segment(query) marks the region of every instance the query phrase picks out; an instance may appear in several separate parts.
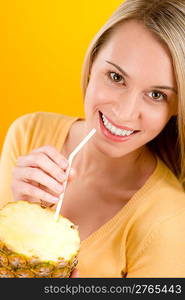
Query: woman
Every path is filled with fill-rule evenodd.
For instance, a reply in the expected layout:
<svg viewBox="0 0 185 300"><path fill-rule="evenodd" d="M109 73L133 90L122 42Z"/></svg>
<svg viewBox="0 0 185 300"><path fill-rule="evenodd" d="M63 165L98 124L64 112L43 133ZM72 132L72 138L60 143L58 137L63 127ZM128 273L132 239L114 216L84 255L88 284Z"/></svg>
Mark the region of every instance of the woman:
<svg viewBox="0 0 185 300"><path fill-rule="evenodd" d="M35 113L24 116L15 121L9 130L3 148L1 162L1 188L0 192L2 205L9 201L20 200L39 202L45 202L49 205L56 204L59 196L62 192L68 155L92 128L96 128L96 133L76 157L73 164L74 170L70 177L61 213L79 226L81 241L78 268L80 277L185 277L185 227L184 154L185 112L184 107L185 91L184 87L185 77L185 4L183 0L166 0L162 1L150 0L128 0L122 4L96 36L88 49L83 70L83 82L85 119L74 118L52 113Z"/></svg>

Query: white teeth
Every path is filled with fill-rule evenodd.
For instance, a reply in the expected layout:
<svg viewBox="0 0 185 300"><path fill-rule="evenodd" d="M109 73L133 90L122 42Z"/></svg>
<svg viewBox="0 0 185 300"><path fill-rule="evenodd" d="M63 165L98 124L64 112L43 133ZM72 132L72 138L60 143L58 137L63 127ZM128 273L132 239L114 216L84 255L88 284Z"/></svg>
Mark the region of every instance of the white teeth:
<svg viewBox="0 0 185 300"><path fill-rule="evenodd" d="M135 131L131 131L123 130L121 129L116 127L109 122L103 114L102 115L103 122L106 128L112 133L119 136L128 136L134 132Z"/></svg>
<svg viewBox="0 0 185 300"><path fill-rule="evenodd" d="M117 129L116 132L117 135L122 135L122 130L121 129Z"/></svg>

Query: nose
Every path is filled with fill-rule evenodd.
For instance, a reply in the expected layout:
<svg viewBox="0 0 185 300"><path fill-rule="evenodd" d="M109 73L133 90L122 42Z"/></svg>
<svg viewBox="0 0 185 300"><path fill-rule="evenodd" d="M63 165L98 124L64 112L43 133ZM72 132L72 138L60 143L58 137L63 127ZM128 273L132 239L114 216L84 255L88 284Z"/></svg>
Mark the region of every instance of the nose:
<svg viewBox="0 0 185 300"><path fill-rule="evenodd" d="M124 95L120 95L119 99L116 99L115 104L113 107L113 111L114 115L118 117L118 120L120 117L120 120L124 118L125 121L136 120L141 117L142 104L141 103L140 98L137 92L135 91L132 92L124 93Z"/></svg>

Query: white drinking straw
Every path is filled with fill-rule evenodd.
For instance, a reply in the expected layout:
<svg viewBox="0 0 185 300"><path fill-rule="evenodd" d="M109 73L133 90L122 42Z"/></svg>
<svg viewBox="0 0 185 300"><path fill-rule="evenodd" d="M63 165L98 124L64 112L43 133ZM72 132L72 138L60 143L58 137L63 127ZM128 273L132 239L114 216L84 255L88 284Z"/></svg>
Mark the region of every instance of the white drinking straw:
<svg viewBox="0 0 185 300"><path fill-rule="evenodd" d="M62 194L60 195L58 203L56 207L55 213L54 216L55 221L57 221L59 216L63 201L64 195L66 188L67 182L71 167L73 159L75 156L88 141L91 137L95 134L96 130L94 127L89 133L80 143L71 153L68 158L68 167L66 171L66 179L64 183L64 190Z"/></svg>

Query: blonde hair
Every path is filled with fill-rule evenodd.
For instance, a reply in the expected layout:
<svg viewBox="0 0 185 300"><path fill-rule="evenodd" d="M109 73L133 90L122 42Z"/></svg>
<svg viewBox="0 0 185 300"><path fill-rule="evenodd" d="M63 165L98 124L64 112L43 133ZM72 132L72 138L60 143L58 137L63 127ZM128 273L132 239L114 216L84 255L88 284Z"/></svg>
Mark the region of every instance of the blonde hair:
<svg viewBox="0 0 185 300"><path fill-rule="evenodd" d="M177 117L172 117L159 135L148 143L149 148L158 155L174 173L180 181L185 189L185 0L127 0L122 3L96 35L92 41L86 53L82 70L82 89L84 97L87 88L91 67L94 59L104 43L109 39L112 32L119 24L131 19L142 21L147 28L163 43L167 46L171 54L177 85L178 97L178 110Z"/></svg>

